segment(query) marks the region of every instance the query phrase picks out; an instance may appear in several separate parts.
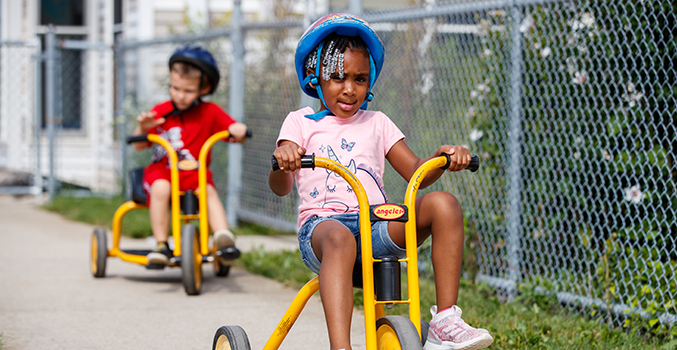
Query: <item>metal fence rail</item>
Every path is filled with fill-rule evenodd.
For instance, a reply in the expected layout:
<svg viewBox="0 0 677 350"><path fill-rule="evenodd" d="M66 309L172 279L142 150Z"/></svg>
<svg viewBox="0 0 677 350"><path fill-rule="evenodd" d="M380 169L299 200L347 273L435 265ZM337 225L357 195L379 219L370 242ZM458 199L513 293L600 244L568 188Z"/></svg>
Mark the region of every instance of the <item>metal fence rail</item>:
<svg viewBox="0 0 677 350"><path fill-rule="evenodd" d="M589 314L605 315L604 320L618 326L628 318L627 309L664 324L673 324L677 315L675 275L677 256L676 191L677 173L675 141L675 52L677 8L671 2L651 1L456 1L364 14L386 45L386 64L374 90L376 96L369 108L383 111L404 131L408 145L421 157L428 157L442 144L463 144L483 159L480 173L444 175L430 190L446 190L458 195L467 219L466 251L470 253L465 265L468 277L487 282L509 297L516 295L518 285L530 284L557 295L566 306ZM129 121L124 130L131 131L133 115L166 97L166 59L178 42L197 41L215 52L225 78L213 99L229 110L244 111L244 122L254 130L254 138L245 145L241 163L225 163L226 156L215 156L214 171L221 176L241 165L240 185L228 188L239 196L237 215L242 219L294 230L297 199L294 195L278 198L268 190L267 175L277 133L286 114L306 103L297 85L293 64L293 52L304 27L297 19L281 18L278 23L244 23L218 34L200 34L163 41L125 44L117 49L125 71L124 102L117 105ZM406 183L390 168L384 180L390 199L402 198ZM243 82L232 82L232 66L242 67ZM238 45L244 46L243 63L233 61ZM241 86L245 96L233 95L234 86ZM149 81L148 72L158 72Z"/></svg>

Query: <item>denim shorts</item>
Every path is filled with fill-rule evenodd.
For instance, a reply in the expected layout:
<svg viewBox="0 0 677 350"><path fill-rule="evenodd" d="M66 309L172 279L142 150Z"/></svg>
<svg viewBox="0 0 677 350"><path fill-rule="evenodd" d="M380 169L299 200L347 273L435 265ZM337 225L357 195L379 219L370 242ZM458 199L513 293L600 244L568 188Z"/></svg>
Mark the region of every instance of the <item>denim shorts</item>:
<svg viewBox="0 0 677 350"><path fill-rule="evenodd" d="M349 213L345 214L339 214L327 217L313 216L304 222L298 233L299 248L304 264L312 271L319 274L321 263L314 253L311 242L312 233L318 224L324 221L331 220L339 222L349 229L354 235L357 245L357 261L361 261L361 257L359 253L361 244L359 230L359 213ZM407 255L405 249L398 247L391 239L388 233L388 221L378 221L371 224L372 234L372 249L374 257L395 256L402 258Z"/></svg>

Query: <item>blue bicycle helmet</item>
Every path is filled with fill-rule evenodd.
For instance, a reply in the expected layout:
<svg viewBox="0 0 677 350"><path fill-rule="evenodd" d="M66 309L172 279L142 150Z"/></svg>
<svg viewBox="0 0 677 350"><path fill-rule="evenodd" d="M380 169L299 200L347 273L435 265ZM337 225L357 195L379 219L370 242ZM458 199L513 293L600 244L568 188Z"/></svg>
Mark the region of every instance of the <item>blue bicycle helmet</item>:
<svg viewBox="0 0 677 350"><path fill-rule="evenodd" d="M218 66L212 54L201 46L197 45L186 45L176 49L170 57L169 64L170 70L173 63L178 62L184 62L195 66L206 76L210 83L211 87L210 91L206 94L211 94L217 87L220 77Z"/></svg>
<svg viewBox="0 0 677 350"><path fill-rule="evenodd" d="M367 104L373 97L371 90L378 77L383 66L385 52L383 43L367 22L354 15L344 14L330 14L320 18L309 27L302 36L297 46L295 57L295 66L299 82L303 91L309 96L320 99L322 103L326 106L319 83L320 69L320 63L316 64L316 73L306 76L305 62L307 57L311 54L313 50L317 50L318 62L322 51L322 45L318 45L330 34L336 34L350 37L359 36L365 43L369 52L370 64L369 90L366 99L360 109L367 109ZM328 110L305 116L315 120L319 120L330 113ZM311 83L315 88L311 87Z"/></svg>

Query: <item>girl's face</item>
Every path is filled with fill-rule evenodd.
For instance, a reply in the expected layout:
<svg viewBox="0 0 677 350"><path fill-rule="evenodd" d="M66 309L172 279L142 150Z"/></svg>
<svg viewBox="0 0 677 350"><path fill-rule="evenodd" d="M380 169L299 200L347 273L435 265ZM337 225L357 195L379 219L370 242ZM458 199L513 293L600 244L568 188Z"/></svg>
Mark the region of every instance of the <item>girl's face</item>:
<svg viewBox="0 0 677 350"><path fill-rule="evenodd" d="M179 73L171 70L170 75L170 95L171 99L179 110L185 110L191 106L196 99L209 92L209 87L203 87L201 92L200 89L200 78L191 78L183 76Z"/></svg>
<svg viewBox="0 0 677 350"><path fill-rule="evenodd" d="M347 48L344 53L344 74L342 79L339 76L338 70L332 74L329 80L319 79L322 92L326 105L333 114L341 118L348 118L352 116L357 112L364 101L369 90L369 81L370 63L368 53L362 49L354 50ZM313 74L315 70L309 69L308 74ZM323 104L321 111L326 109Z"/></svg>

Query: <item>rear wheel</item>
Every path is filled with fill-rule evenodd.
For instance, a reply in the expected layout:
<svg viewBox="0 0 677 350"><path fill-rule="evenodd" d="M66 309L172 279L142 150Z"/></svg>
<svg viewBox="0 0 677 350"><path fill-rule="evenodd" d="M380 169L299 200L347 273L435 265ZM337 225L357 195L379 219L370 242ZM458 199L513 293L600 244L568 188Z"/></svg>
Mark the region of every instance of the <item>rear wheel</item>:
<svg viewBox="0 0 677 350"><path fill-rule="evenodd" d="M217 331L214 338L212 350L250 350L251 348L247 335L243 328L239 326L222 326Z"/></svg>
<svg viewBox="0 0 677 350"><path fill-rule="evenodd" d="M93 277L100 278L105 276L106 262L108 254L107 243L106 230L102 228L98 227L93 230L91 241L91 252L90 267Z"/></svg>
<svg viewBox="0 0 677 350"><path fill-rule="evenodd" d="M391 316L393 315L383 317L377 320L376 324L377 330L377 346L378 350L422 350L421 340L415 327L408 318L401 316Z"/></svg>
<svg viewBox="0 0 677 350"><path fill-rule="evenodd" d="M181 242L181 257L182 279L185 291L189 295L197 295L200 293L202 280L202 257L199 250L199 242L197 228L192 224L187 224L182 227Z"/></svg>

